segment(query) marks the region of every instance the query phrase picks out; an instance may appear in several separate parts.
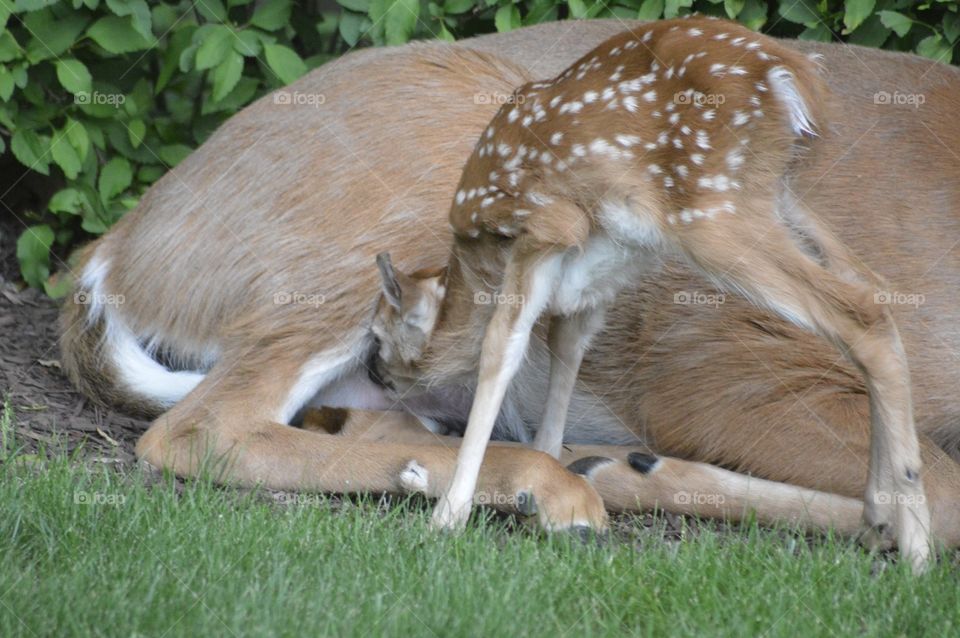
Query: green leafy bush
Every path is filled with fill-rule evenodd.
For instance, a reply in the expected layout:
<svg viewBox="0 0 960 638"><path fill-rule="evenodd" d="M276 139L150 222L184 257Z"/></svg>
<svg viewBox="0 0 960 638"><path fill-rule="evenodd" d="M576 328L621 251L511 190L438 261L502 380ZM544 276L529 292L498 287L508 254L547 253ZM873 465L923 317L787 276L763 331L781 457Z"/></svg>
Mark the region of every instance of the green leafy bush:
<svg viewBox="0 0 960 638"><path fill-rule="evenodd" d="M265 92L293 81L308 70L357 45L399 44L414 38L453 39L553 20L591 18L652 19L673 17L694 11L736 19L753 29L777 35L824 41L842 41L917 53L949 64L960 33L959 1L863 0L833 1L789 0L520 0L339 0L340 11L324 11L315 3L294 3L290 0L150 0L0 0L0 205L27 226L18 239L17 254L25 282L60 295L69 283L50 276L52 255L63 256L82 239L101 234L137 203L144 190L199 145L221 122ZM8 195L30 183L33 192L20 203Z"/></svg>

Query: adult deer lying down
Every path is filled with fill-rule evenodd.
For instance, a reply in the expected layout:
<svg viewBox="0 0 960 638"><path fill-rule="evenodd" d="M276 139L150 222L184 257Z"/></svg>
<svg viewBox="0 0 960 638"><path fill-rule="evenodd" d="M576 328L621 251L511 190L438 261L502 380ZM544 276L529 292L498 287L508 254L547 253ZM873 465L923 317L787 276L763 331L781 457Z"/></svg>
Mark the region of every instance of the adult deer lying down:
<svg viewBox="0 0 960 638"><path fill-rule="evenodd" d="M554 77L583 54L624 29L624 23L593 21L545 25L449 45L439 43L356 52L316 70L286 90L326 96L323 108L265 98L236 116L147 193L136 210L89 248L76 274L81 291L63 310L63 364L77 385L93 399L156 418L137 446L141 458L184 475L195 474L203 458L226 456L229 482L328 491L398 491L405 468L416 459L429 494L442 495L456 467L454 445L403 419L356 412L339 436L286 426L306 404L398 408L368 377L370 303L380 288L371 264L376 254L389 249L398 268L409 271L446 263L451 236L446 217L466 159L497 109L497 100L528 80ZM560 527L576 519L603 525L602 504L614 510L662 507L686 513L737 518L752 509L763 522L789 521L856 534L863 510L869 455L869 405L861 373L818 339L730 295L718 308L672 303L679 292L711 291L708 281L670 262L620 294L585 356L567 415L565 461L586 476L574 475L549 456L526 448L491 446L484 458L477 490L490 494L532 494L540 521ZM960 230L960 163L950 149L960 147L955 114L960 74L917 57L835 45L793 42L783 46L823 54L830 128L794 170L795 194L896 291L927 292L925 305L892 307L909 354L923 467L935 538L960 545L960 467L954 459L960 432L955 392L960 376L952 354L960 344L954 290L960 263L950 251ZM543 402L519 402L517 396L546 396L550 354L536 333L494 429L497 438L529 443L542 416ZM447 425L465 424L473 390L468 382L422 395L408 408ZM922 109L875 103L875 93L923 94ZM477 360L451 356L450 380L476 379Z"/></svg>
<svg viewBox="0 0 960 638"><path fill-rule="evenodd" d="M586 346L602 325L605 308L664 253L678 253L713 281L838 344L863 372L872 399L872 450L864 516L871 526L895 526L901 550L919 565L927 558L929 518L921 483L919 446L914 428L907 362L889 307L875 303L876 279L805 207L791 190L791 171L801 138L828 124L823 87L812 64L803 55L734 23L700 18L659 22L618 35L596 47L553 80L524 84L485 129L466 165L449 215L455 236L448 279L404 314L399 283L381 260L385 300L372 328L387 356L398 351L413 319L445 357L454 340L479 341L464 331L474 328L483 333L477 387L453 479L433 514L438 527L462 526L469 514L483 457L508 386L519 368L537 319L548 315L551 361L546 404L532 446L559 458L570 397ZM489 314L476 296L492 293L505 299ZM700 95L723 98L705 106ZM489 318L485 326L472 318L478 312ZM399 357L383 367L408 363ZM428 324L444 315L442 327ZM427 383L444 383L429 373Z"/></svg>

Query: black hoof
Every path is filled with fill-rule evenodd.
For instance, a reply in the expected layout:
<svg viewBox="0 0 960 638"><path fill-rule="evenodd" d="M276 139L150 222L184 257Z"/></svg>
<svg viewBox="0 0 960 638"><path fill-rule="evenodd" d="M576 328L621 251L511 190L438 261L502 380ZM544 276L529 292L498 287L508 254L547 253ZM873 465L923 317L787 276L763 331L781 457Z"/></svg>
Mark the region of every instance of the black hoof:
<svg viewBox="0 0 960 638"><path fill-rule="evenodd" d="M587 544L595 543L600 545L607 541L609 537L609 531L599 531L587 525L577 525L569 528L569 533L582 543Z"/></svg>
<svg viewBox="0 0 960 638"><path fill-rule="evenodd" d="M536 514L538 510L535 498L532 492L519 492L516 496L516 508L519 513L525 516L532 516Z"/></svg>
<svg viewBox="0 0 960 638"><path fill-rule="evenodd" d="M568 470L574 473L588 478L599 468L615 462L612 458L597 456L590 456L578 459L567 466Z"/></svg>
<svg viewBox="0 0 960 638"><path fill-rule="evenodd" d="M659 461L658 457L651 454L639 452L633 452L628 455L628 462L631 467L642 474L647 474L656 466Z"/></svg>

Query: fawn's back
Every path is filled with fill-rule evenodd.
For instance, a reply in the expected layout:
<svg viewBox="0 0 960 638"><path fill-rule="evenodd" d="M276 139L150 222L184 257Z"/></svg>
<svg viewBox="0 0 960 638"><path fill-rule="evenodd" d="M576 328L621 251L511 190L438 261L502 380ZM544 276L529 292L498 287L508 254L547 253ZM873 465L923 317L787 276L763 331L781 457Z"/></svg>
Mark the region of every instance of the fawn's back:
<svg viewBox="0 0 960 638"><path fill-rule="evenodd" d="M823 89L810 60L775 41L728 22L697 18L655 23L618 35L587 54L553 81L529 83L517 90L511 104L503 106L481 137L467 165L454 202L450 220L456 234L467 241L485 232L512 237L523 231L546 244L578 245L597 223L623 240L645 243L671 226L737 212L737 199L769 190L792 156L792 139L813 132ZM628 201L636 219L625 218L604 205Z"/></svg>

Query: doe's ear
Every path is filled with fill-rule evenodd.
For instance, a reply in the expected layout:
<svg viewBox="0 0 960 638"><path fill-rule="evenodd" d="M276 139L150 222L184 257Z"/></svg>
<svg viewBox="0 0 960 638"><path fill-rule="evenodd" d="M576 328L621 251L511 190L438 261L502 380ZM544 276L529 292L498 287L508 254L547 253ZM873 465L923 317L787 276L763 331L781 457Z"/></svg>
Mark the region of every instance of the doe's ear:
<svg viewBox="0 0 960 638"><path fill-rule="evenodd" d="M376 256L376 261L381 277L381 286L383 294L388 303L397 310L401 310L402 298L402 288L396 272L393 267L389 252L381 252Z"/></svg>

